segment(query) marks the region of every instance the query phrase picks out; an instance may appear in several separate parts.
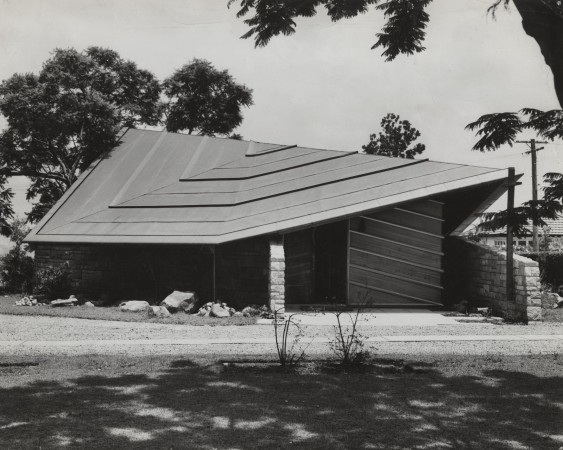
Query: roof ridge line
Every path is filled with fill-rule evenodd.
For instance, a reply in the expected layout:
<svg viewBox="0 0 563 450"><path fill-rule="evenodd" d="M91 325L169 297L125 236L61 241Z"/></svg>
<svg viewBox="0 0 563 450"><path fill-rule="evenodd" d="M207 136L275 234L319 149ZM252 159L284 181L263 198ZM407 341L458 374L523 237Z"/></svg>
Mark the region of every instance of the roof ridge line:
<svg viewBox="0 0 563 450"><path fill-rule="evenodd" d="M245 157L254 157L279 151L281 151L297 147L297 144L289 145L283 145L275 147L270 149L260 150L254 150L254 141L250 141L250 145L248 147Z"/></svg>
<svg viewBox="0 0 563 450"><path fill-rule="evenodd" d="M226 207L237 206L277 197L284 195L307 190L312 188L324 186L367 176L412 166L422 162L428 162L428 158L421 160L417 160L401 165L372 171L364 174L354 175L343 178L333 181L328 181L310 186L298 188L291 190L281 192L283 193L265 195L254 199L245 199L231 203L225 203L205 204L197 205L200 207ZM146 208L176 208L185 207L185 205L166 205L162 206L143 206ZM110 206L110 208L136 208L139 206L116 205L118 206ZM449 171L455 169L449 168L437 172L431 173L434 174ZM432 174L426 174L415 178L427 176ZM240 192L250 192L248 190ZM460 165L455 168L460 168Z"/></svg>
<svg viewBox="0 0 563 450"><path fill-rule="evenodd" d="M306 166L340 158L355 154L356 153L348 152L342 154L315 161L297 165L295 166L282 169L273 170L268 172L261 173L257 175L248 176L232 178L227 177L225 178L194 178L182 179L179 181L186 182L209 181L226 180L246 180L256 178L263 176L268 175L275 173L279 173L297 168Z"/></svg>
<svg viewBox="0 0 563 450"><path fill-rule="evenodd" d="M114 198L108 206L114 206L122 202L125 195L137 177L147 165L149 161L156 152L164 138L169 133L165 130L164 130L140 163Z"/></svg>

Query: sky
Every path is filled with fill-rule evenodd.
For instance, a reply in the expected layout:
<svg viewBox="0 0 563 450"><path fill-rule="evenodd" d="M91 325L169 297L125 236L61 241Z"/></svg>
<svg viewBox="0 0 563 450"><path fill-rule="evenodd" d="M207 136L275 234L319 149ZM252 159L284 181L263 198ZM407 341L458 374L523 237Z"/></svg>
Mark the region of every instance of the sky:
<svg viewBox="0 0 563 450"><path fill-rule="evenodd" d="M481 153L470 150L477 138L465 126L483 114L518 110L524 107L559 109L549 71L534 40L524 33L519 15L515 8L499 10L495 20L486 12L493 0L434 0L428 11L431 17L424 52L413 56L399 56L394 62L385 62L380 49L370 50L383 23L382 13L374 10L357 18L332 23L321 8L315 18L299 20L296 34L274 38L267 47L255 49L253 40L239 38L248 29L236 15L236 3L228 9L226 0L0 0L0 81L18 72L38 72L53 49L73 47L80 50L92 45L108 47L153 73L162 80L194 58L207 59L219 69L227 69L237 81L253 89L254 105L244 111L244 122L236 131L248 140L342 150L359 150L379 128L380 119L389 112L397 113L422 132L420 141L427 146L423 156L435 160L502 168L513 166L524 176L516 194L517 204L531 197L530 160L524 144L504 148L492 153ZM551 171L563 171L563 141L547 145L538 155L538 175ZM13 180L16 212L21 216L30 208L25 199L26 179ZM503 209L503 200L494 205Z"/></svg>

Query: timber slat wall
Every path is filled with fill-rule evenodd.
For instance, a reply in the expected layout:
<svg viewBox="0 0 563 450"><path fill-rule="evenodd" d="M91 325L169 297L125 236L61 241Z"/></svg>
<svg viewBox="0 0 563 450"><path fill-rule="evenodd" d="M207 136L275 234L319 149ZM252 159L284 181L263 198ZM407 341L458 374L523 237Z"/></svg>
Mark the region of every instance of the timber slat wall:
<svg viewBox="0 0 563 450"><path fill-rule="evenodd" d="M350 219L349 254L348 281L349 279L348 302L353 305L386 306L419 306L440 305L442 296L441 278L442 274L442 204L431 200L425 200L379 212Z"/></svg>
<svg viewBox="0 0 563 450"><path fill-rule="evenodd" d="M314 281L314 249L311 229L308 229L287 234L284 238L285 260L285 276L286 290L285 294L287 303L291 303L302 304L311 302L313 297Z"/></svg>

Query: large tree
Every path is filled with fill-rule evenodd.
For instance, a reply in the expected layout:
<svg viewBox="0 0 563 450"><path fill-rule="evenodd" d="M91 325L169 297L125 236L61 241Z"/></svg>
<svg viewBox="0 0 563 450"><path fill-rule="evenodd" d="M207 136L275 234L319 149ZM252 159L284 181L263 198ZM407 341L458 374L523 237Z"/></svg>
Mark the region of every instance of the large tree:
<svg viewBox="0 0 563 450"><path fill-rule="evenodd" d="M361 147L366 153L394 157L413 159L417 154L421 154L425 149L425 145L420 143L412 144L419 138L421 134L417 129L412 126L408 120L400 120L400 116L390 113L382 118L381 123L382 132L378 134L371 134L369 143Z"/></svg>
<svg viewBox="0 0 563 450"><path fill-rule="evenodd" d="M0 84L0 111L9 125L0 135L0 174L5 177L24 176L31 178L31 185L28 192L28 199L38 197L40 202L35 203L29 216L30 221L37 221L75 180L84 169L114 145L119 128L147 124L156 125L160 118L160 107L159 103L160 87L158 81L150 72L140 69L132 62L123 59L113 50L91 47L82 52L72 49L56 49L50 59L46 61L38 75L32 73L16 74Z"/></svg>
<svg viewBox="0 0 563 450"><path fill-rule="evenodd" d="M165 112L167 130L172 132L186 131L190 134L220 135L227 136L242 123L242 108L252 105L252 91L244 85L238 84L226 70L217 70L210 62L195 58L191 63L183 66L163 82L163 91L168 100Z"/></svg>
<svg viewBox="0 0 563 450"><path fill-rule="evenodd" d="M180 69L162 84L149 72L138 68L135 63L122 59L114 50L91 47L82 52L72 49L56 49L38 73L15 74L0 84L0 111L9 125L0 135L0 233L7 235L10 231L9 220L13 215L11 204L12 192L4 187L11 176L27 176L32 181L27 193L28 200L36 200L28 217L29 222L39 221L71 185L85 168L116 145L120 128L164 124L171 131L186 130L190 133L227 135L242 122L241 107L252 104L251 90L244 86L236 84L227 71L219 71L205 60L196 60ZM160 101L163 91L168 101Z"/></svg>
<svg viewBox="0 0 563 450"><path fill-rule="evenodd" d="M371 8L384 14L386 22L382 29L376 34L376 40L371 49L381 48L386 60L392 60L400 54L413 54L424 50L425 30L431 18L426 10L432 0L229 0L228 5L235 3L241 5L236 17L249 17L243 21L251 28L241 37L246 38L254 37L256 46L266 46L273 36L294 34L296 27L295 19L311 17L315 15L320 7L324 7L330 18L335 22L344 19L367 13ZM563 2L559 0L491 0L490 11L494 12L499 6L513 3L521 15L524 30L536 40L547 63L553 72L556 92L560 103L563 107Z"/></svg>

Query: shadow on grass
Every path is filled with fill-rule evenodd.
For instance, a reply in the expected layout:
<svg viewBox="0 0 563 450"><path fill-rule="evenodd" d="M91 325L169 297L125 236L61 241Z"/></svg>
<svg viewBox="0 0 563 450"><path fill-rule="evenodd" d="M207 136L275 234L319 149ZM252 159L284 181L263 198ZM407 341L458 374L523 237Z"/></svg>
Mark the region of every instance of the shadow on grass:
<svg viewBox="0 0 563 450"><path fill-rule="evenodd" d="M563 376L541 377L514 370L486 370L479 376L446 376L435 366L420 363L421 369L401 370L408 366L397 360L379 360L380 369L359 373L338 373L332 369L306 374L281 373L270 367L243 368L225 364L201 365L189 360L169 359L163 370L143 373L66 377L57 381L22 381L19 386L0 389L0 448L135 448L246 449L250 448L355 449L449 448L462 449L521 448L556 449L563 446ZM394 372L385 370L386 366L398 368Z"/></svg>

